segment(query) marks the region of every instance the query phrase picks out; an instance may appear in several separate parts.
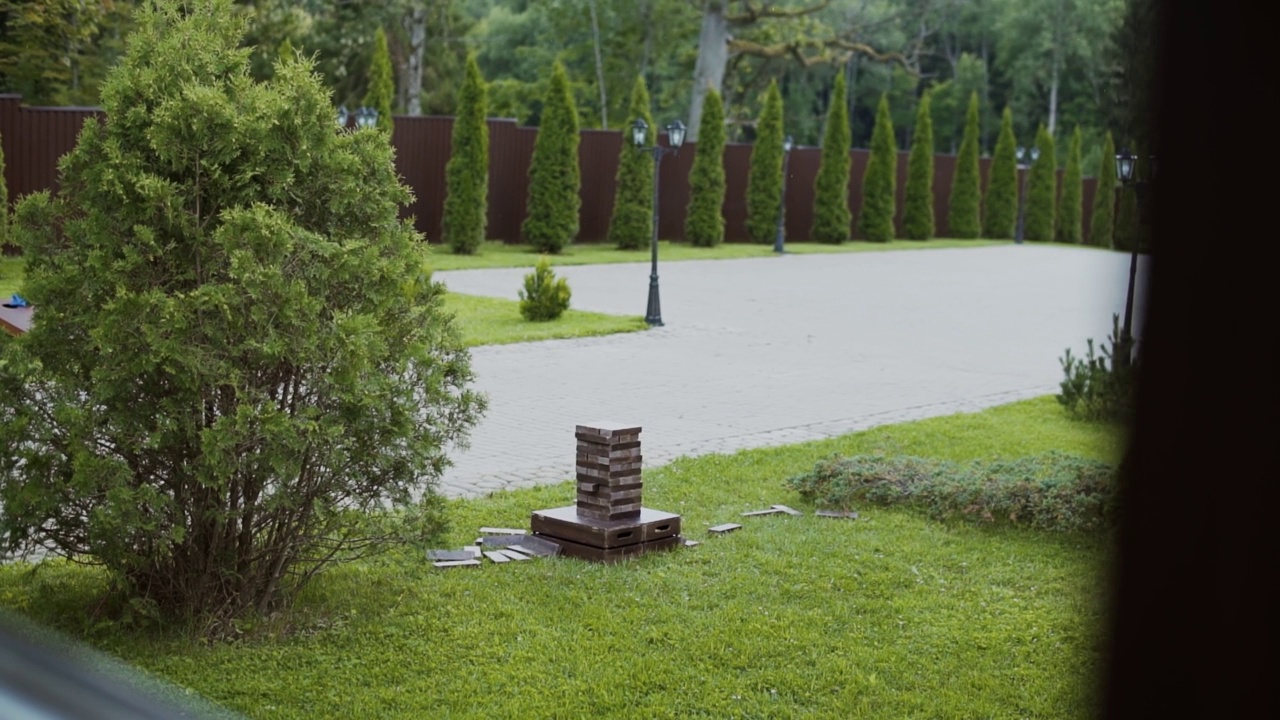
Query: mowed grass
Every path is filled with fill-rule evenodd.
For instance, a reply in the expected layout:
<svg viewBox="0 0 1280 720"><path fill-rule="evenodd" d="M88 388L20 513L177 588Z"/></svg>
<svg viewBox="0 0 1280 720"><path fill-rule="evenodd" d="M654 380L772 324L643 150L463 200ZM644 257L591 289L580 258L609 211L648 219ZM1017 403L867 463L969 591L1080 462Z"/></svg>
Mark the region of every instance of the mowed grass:
<svg viewBox="0 0 1280 720"><path fill-rule="evenodd" d="M594 336L643 330L648 328L642 316L623 316L569 309L558 319L542 322L528 322L520 315L518 302L504 299L449 293L445 297L445 308L454 314L466 345L471 346L501 344L552 339Z"/></svg>
<svg viewBox="0 0 1280 720"><path fill-rule="evenodd" d="M245 642L209 646L180 631L126 631L85 615L105 585L99 572L57 564L35 574L16 566L0 568L0 604L67 631L154 673L255 718L439 717L444 718L792 718L1076 718L1089 714L1092 683L1099 668L1107 539L1101 536L1054 535L1008 528L933 522L910 510L863 507L858 521L777 515L744 519L738 514L777 503L812 510L781 483L831 453L891 452L955 459L1006 457L1058 449L1116 462L1123 442L1115 428L1069 420L1051 397L985 411L875 429L826 441L680 460L645 474L645 505L682 514L685 536L704 543L605 567L564 558L441 571L409 552L332 569L304 592L287 618L247 627ZM450 503L453 530L442 546L470 545L482 525L527 527L530 510L571 504L574 485L568 483ZM708 526L739 521L744 529L712 538Z"/></svg>
<svg viewBox="0 0 1280 720"><path fill-rule="evenodd" d="M445 308L454 315L466 346L502 344L541 340L595 336L642 330L647 328L642 316L622 316L568 309L559 319L543 322L528 322L520 314L518 301L449 293L445 297ZM21 258L3 257L0 261L0 297L6 300L17 291L22 279L23 267Z"/></svg>
<svg viewBox="0 0 1280 720"><path fill-rule="evenodd" d="M509 267L533 267L541 255L526 245L509 245L496 241L484 242L475 256L455 255L444 245L433 245L430 263L435 270L446 270ZM796 254L844 253L990 246L1010 243L1010 241L936 239L927 241L896 240L886 243L855 241L834 245L809 242L785 243L785 252ZM659 241L659 262L774 257L773 244L723 243L713 248L698 248L682 242ZM552 264L561 266L637 262L650 262L652 252L648 246L638 250L620 250L610 243L582 243L568 246L561 253L551 256Z"/></svg>

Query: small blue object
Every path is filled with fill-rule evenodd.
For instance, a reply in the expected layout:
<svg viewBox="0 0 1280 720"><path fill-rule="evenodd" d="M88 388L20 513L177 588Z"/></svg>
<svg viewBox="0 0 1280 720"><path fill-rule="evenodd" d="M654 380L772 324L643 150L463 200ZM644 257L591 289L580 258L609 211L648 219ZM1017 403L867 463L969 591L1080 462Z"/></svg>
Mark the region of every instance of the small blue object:
<svg viewBox="0 0 1280 720"><path fill-rule="evenodd" d="M13 307L26 307L30 304L26 300L19 295L15 293L12 296L11 301L6 305Z"/></svg>

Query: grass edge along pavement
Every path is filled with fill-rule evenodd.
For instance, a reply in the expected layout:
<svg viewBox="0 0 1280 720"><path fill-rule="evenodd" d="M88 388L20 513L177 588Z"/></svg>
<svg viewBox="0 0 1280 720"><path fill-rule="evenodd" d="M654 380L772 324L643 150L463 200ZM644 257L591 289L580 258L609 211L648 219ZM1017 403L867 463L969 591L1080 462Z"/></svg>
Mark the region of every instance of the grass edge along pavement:
<svg viewBox="0 0 1280 720"><path fill-rule="evenodd" d="M914 510L861 507L858 521L818 518L783 482L832 454L884 452L954 460L1009 458L1056 449L1117 463L1123 439L1113 426L1071 420L1051 396L977 412L886 426L827 440L679 460L645 473L645 506L683 514L685 535L703 544L608 567L559 558L443 571L431 568L417 550L332 568L306 589L287 616L243 623L244 641L208 646L181 630L120 626L89 615L105 586L101 572L56 561L34 573L20 566L0 567L0 606L67 631L117 656L253 717L793 717L1080 717L1092 711L1092 685L1100 661L1107 534L1054 534L994 525L930 521ZM566 483L449 502L452 529L439 548L471 544L480 526L527 527L530 510L572 503L573 484ZM740 517L775 502L801 509L807 516ZM709 536L707 528L727 521L745 525L726 536Z"/></svg>
<svg viewBox="0 0 1280 720"><path fill-rule="evenodd" d="M534 267L540 254L527 244L506 244L500 241L485 241L475 255L456 255L435 246L427 262L433 270L443 271L511 267ZM886 243L872 243L860 240L839 244L825 244L810 242L786 242L785 247L787 254L812 254L911 250L993 246L1013 243L1003 240L975 240L933 239L927 242L897 240ZM772 246L749 243L721 243L713 248L696 247L684 242L659 241L659 263L699 260L716 260L767 257L776 257ZM552 257L553 266L629 263L649 263L651 251L649 245L633 250L621 250L610 244L571 244Z"/></svg>

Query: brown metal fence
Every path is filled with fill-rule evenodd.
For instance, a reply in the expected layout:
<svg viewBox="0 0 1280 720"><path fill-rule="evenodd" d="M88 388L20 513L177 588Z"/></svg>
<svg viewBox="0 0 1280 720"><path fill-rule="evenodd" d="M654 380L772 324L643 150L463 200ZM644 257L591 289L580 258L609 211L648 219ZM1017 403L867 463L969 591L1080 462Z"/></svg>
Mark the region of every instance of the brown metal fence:
<svg viewBox="0 0 1280 720"><path fill-rule="evenodd" d="M24 194L57 187L57 160L72 148L85 119L103 116L99 108L50 108L21 106L19 95L0 95L0 131L6 163L5 176L11 202ZM445 167L451 152L452 117L397 117L392 138L398 172L413 192L414 200L403 212L430 241L438 241L445 194ZM510 243L518 242L528 194L528 174L537 128L518 127L513 119L489 119L490 144L487 236ZM580 133L579 164L582 181L579 242L605 241L613 206L622 133L618 131L584 130ZM813 193L821 149L799 146L790 153L786 186L786 237L791 240L809 240L813 218ZM663 159L660 170L659 231L662 238L681 239L689 194L689 174L697 146L692 144ZM727 242L746 242L746 195L752 145L731 143L725 148L726 196L723 207ZM949 194L956 160L952 155L936 155L934 180L936 235L948 237ZM850 204L855 232L861 205L861 180L869 154L866 149L851 150ZM1096 180L1086 177L1083 189L1083 229L1088 238ZM902 152L898 164L897 201L899 231L901 226L908 153ZM980 160L984 189L990 160Z"/></svg>

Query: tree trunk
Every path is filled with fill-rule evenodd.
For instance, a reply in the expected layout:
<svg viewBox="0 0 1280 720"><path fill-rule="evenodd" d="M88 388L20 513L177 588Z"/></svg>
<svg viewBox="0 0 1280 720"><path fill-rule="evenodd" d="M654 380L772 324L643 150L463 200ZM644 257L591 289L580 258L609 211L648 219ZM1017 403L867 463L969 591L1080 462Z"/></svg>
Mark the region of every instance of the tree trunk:
<svg viewBox="0 0 1280 720"><path fill-rule="evenodd" d="M601 51L599 26L595 0L588 0L591 22L593 46L597 80L600 98L601 129L608 129L607 115L608 111L607 97Z"/></svg>
<svg viewBox="0 0 1280 720"><path fill-rule="evenodd" d="M706 93L709 88L721 92L728 56L728 30L725 0L707 0L704 5L704 12L694 73L694 81L686 139L690 142L696 142Z"/></svg>
<svg viewBox="0 0 1280 720"><path fill-rule="evenodd" d="M1049 101L1047 130L1050 136L1055 136L1056 119L1058 107L1059 75L1059 68L1060 62L1058 49L1055 47L1053 55Z"/></svg>
<svg viewBox="0 0 1280 720"><path fill-rule="evenodd" d="M406 89L405 104L407 114L413 116L422 115L421 100L423 67L426 33L427 10L424 1L414 3L409 15L404 20L409 38L409 44L406 62L403 69L401 86Z"/></svg>

